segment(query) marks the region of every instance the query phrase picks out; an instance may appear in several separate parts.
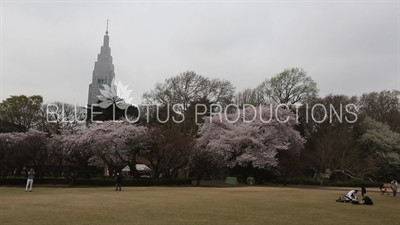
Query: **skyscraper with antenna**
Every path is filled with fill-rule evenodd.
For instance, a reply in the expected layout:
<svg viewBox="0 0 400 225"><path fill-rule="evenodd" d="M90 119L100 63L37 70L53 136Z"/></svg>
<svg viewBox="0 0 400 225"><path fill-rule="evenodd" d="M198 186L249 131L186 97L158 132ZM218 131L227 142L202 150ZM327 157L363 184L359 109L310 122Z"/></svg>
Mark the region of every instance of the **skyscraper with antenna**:
<svg viewBox="0 0 400 225"><path fill-rule="evenodd" d="M94 69L92 75L92 81L89 85L88 102L88 107L98 102L97 96L100 95L100 88L103 88L103 84L106 84L110 86L112 81L115 77L113 61L111 54L111 49L109 46L108 23L107 19L107 24L103 42L100 52L97 57L97 60L94 65Z"/></svg>

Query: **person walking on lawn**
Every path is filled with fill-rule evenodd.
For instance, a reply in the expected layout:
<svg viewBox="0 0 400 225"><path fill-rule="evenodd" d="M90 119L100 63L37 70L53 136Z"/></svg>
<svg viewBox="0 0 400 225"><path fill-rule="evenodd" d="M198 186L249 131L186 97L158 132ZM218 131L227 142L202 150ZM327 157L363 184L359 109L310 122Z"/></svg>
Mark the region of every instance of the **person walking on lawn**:
<svg viewBox="0 0 400 225"><path fill-rule="evenodd" d="M119 173L117 173L116 182L116 187L115 191L121 191L122 181L122 175Z"/></svg>
<svg viewBox="0 0 400 225"><path fill-rule="evenodd" d="M391 188L393 192L393 197L396 197L397 190L398 184L396 180L397 179L393 179L393 181L391 183Z"/></svg>
<svg viewBox="0 0 400 225"><path fill-rule="evenodd" d="M32 167L29 172L28 170L28 174L26 186L25 192L26 191L27 193L29 188L29 192L32 192L33 181L35 173L34 169Z"/></svg>

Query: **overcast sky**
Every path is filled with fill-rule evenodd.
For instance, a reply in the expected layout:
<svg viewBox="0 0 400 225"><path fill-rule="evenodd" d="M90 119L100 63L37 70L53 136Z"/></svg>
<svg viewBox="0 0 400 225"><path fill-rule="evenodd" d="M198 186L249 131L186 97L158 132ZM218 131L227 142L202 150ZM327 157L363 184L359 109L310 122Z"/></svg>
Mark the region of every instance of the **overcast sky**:
<svg viewBox="0 0 400 225"><path fill-rule="evenodd" d="M1 101L13 95L42 95L45 102L59 101L74 104L85 105L97 55L100 51L108 18L111 51L114 61L116 78L133 90L134 103L140 103L143 92L152 90L156 83L190 69L201 75L211 78L228 79L239 92L246 88L254 88L267 78L274 76L289 67L301 67L317 82L321 97L330 94L360 95L367 92L399 89L399 3L395 1L379 2L339 2L335 1L271 2L90 2L16 2L8 1L1 4Z"/></svg>

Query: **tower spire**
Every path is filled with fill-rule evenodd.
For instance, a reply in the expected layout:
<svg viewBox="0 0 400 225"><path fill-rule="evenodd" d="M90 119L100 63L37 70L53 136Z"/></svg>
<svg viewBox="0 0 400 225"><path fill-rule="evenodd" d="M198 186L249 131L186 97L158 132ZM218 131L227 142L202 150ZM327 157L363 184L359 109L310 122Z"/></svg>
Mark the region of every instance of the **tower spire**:
<svg viewBox="0 0 400 225"><path fill-rule="evenodd" d="M101 95L100 89L103 89L104 84L111 86L111 82L115 77L113 61L111 54L111 49L109 45L109 40L110 38L108 34L108 18L107 23L105 34L103 38L103 44L100 49L100 52L97 57L97 60L94 65L94 69L92 75L92 81L89 86L88 101L88 105L92 105L95 104L99 101L98 96Z"/></svg>
<svg viewBox="0 0 400 225"><path fill-rule="evenodd" d="M107 36L108 34L108 18L107 20L106 33Z"/></svg>

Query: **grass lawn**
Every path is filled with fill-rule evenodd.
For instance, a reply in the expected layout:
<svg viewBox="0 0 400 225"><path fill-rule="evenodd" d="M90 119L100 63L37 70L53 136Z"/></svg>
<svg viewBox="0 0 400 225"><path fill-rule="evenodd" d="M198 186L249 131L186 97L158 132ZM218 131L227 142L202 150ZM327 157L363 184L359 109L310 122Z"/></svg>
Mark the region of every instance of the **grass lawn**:
<svg viewBox="0 0 400 225"><path fill-rule="evenodd" d="M271 224L275 225L306 224L314 224L325 225L334 224L361 225L400 224L400 197L395 198L387 195L382 196L379 192L367 189L367 194L374 201L374 206L360 205L353 205L349 203L340 203L334 202L338 197L347 193L349 188L262 187L249 186L245 187L214 188L210 187L126 187L120 192L115 192L113 188L53 188L37 187L30 193L25 193L24 188L6 187L0 187L0 224L15 225L33 224L44 225L68 225L72 224L97 225L114 225L131 224L156 225L169 224L173 225L188 224L208 225L221 224L226 225L241 224Z"/></svg>

